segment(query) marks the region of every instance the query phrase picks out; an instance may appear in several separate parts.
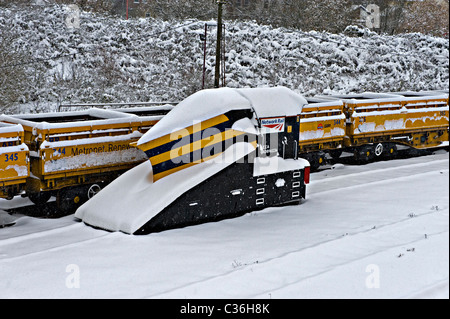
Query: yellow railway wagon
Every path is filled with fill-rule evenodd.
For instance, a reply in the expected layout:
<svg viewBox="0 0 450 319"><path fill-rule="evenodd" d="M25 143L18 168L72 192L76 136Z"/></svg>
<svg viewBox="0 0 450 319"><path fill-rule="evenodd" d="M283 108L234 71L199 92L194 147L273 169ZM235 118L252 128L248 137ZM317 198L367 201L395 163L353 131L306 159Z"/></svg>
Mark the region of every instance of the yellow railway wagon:
<svg viewBox="0 0 450 319"><path fill-rule="evenodd" d="M127 170L144 161L146 157L144 153L138 149L131 147L130 143L137 141L142 136L141 127L151 124L146 119L135 115L121 112L93 108L85 111L15 115L11 116L2 115L1 119L6 122L21 124L24 129L25 141L30 149L31 169L31 174L26 183L26 193L31 200L36 203L42 203L47 201L51 195L56 195L58 205L63 211L80 204L94 195L105 185Z"/></svg>
<svg viewBox="0 0 450 319"><path fill-rule="evenodd" d="M340 99L344 102L344 111L347 117L346 136L344 143L345 147L354 151L355 157L361 161L367 161L373 158L381 156L391 157L396 154L398 145L402 145L417 149L433 148L448 145L449 111L448 94L440 92L416 92L408 94L404 92L386 94L372 93L364 93L360 94L334 97Z"/></svg>
<svg viewBox="0 0 450 319"><path fill-rule="evenodd" d="M341 153L346 133L346 120L344 112L344 105L342 101L338 100L329 100L317 98L307 98L308 104L303 106L300 116L300 125L299 156L305 158L310 162L312 171L316 169L325 162L325 157L326 153L333 157L339 157Z"/></svg>
<svg viewBox="0 0 450 319"><path fill-rule="evenodd" d="M23 127L19 124L12 124L0 122L0 198L10 199L23 191L27 178L30 174L29 153L28 147L23 143L24 133Z"/></svg>

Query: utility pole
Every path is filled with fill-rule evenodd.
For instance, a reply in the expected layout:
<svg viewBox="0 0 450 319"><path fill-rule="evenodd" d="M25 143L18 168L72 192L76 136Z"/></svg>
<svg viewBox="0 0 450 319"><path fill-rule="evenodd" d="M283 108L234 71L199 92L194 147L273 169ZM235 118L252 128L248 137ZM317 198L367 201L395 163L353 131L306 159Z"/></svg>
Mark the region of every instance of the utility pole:
<svg viewBox="0 0 450 319"><path fill-rule="evenodd" d="M214 86L215 88L219 88L220 77L221 53L222 28L222 22L223 0L219 0L217 1L218 7L218 12L217 31L217 35L216 54L215 75Z"/></svg>
<svg viewBox="0 0 450 319"><path fill-rule="evenodd" d="M200 35L200 38L203 39L204 44L203 51L204 49L203 66L202 84L202 89L206 88L205 87L205 81L206 63L206 47L207 33L208 25L209 24L205 23L205 30L203 35Z"/></svg>

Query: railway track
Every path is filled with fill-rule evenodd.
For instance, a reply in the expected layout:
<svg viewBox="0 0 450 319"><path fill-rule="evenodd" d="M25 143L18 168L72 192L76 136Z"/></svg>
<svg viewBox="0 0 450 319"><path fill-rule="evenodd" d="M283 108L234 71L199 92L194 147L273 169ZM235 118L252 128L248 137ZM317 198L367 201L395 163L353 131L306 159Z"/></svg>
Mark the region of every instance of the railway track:
<svg viewBox="0 0 450 319"><path fill-rule="evenodd" d="M19 205L16 207L3 208L4 211L8 213L12 217L5 221L1 227L8 227L14 225L14 216L27 216L41 218L58 218L71 215L75 212L75 208L67 211L61 211L57 206L54 200L51 200L46 203L37 205L31 202ZM327 158L327 165L323 165L318 171L312 172L312 176L317 176L322 172L330 172L331 176L336 175L331 172L336 172L341 166L339 165L348 165L354 167L361 167L360 171L364 171L364 164L359 164L351 154L344 153L339 159ZM449 151L448 147L444 149L422 150L413 150L413 153L407 149L398 152L396 159L416 158L416 162L420 163L422 161L421 157L430 155L437 151L441 153L447 152ZM383 168L391 165L395 166L397 162L394 160L375 159L372 163L380 163ZM310 186L308 190L310 194L315 192L315 186ZM334 187L343 187L337 183L336 183ZM374 176L374 181L376 181L379 176ZM332 187L330 183L327 187L331 189Z"/></svg>
<svg viewBox="0 0 450 319"><path fill-rule="evenodd" d="M416 175L425 174L430 171L443 172L448 170L448 153L441 151L440 154L428 156L420 156L408 159L408 165L404 165L402 160L380 161L364 165L357 165L350 159L344 157L339 161L333 161L327 166L311 175L311 183L307 189L308 195L315 195L330 191L359 186L370 183L381 184L393 179ZM73 216L73 211L61 213L52 200L45 204L39 205L32 204L14 208L4 209L12 219L8 226L14 226L17 219L24 218L27 222L36 221L36 232L19 232L15 233L15 229L21 227L13 227L0 233L0 247L7 250L21 243L25 246L35 246L38 241L52 242L51 237L67 231L67 239L81 231L86 233L86 240L93 239L89 237L92 229L78 222ZM58 243L49 245L48 250L70 244L70 240L65 244ZM367 169L370 164L371 170Z"/></svg>

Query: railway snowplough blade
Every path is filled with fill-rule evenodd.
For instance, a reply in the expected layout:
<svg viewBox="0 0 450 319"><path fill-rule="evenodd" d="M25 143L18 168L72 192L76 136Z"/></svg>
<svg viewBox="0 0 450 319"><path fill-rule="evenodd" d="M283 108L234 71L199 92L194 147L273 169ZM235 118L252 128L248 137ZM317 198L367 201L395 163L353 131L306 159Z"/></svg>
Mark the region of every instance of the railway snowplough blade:
<svg viewBox="0 0 450 319"><path fill-rule="evenodd" d="M309 181L309 162L298 157L299 131L299 115L306 100L301 96L283 87L267 89L234 89L226 88L200 91L181 102L134 144L148 155L149 160L123 174L77 210L75 216L89 225L112 231L120 231L131 234L143 234L234 217L267 207L298 203L305 198L306 185Z"/></svg>

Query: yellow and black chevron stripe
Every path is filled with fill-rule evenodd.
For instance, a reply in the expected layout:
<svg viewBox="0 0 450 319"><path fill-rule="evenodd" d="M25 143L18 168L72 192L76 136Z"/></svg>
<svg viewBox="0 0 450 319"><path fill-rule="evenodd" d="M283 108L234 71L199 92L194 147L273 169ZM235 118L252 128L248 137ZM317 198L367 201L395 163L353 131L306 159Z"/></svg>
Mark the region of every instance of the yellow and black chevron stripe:
<svg viewBox="0 0 450 319"><path fill-rule="evenodd" d="M142 150L146 153L153 167L153 178L154 182L166 176L199 163L209 160L221 154L231 145L241 141L251 143L256 147L256 135L230 129L235 121L249 115L238 111L232 111L215 117L214 117L177 131L147 142L138 146Z"/></svg>

